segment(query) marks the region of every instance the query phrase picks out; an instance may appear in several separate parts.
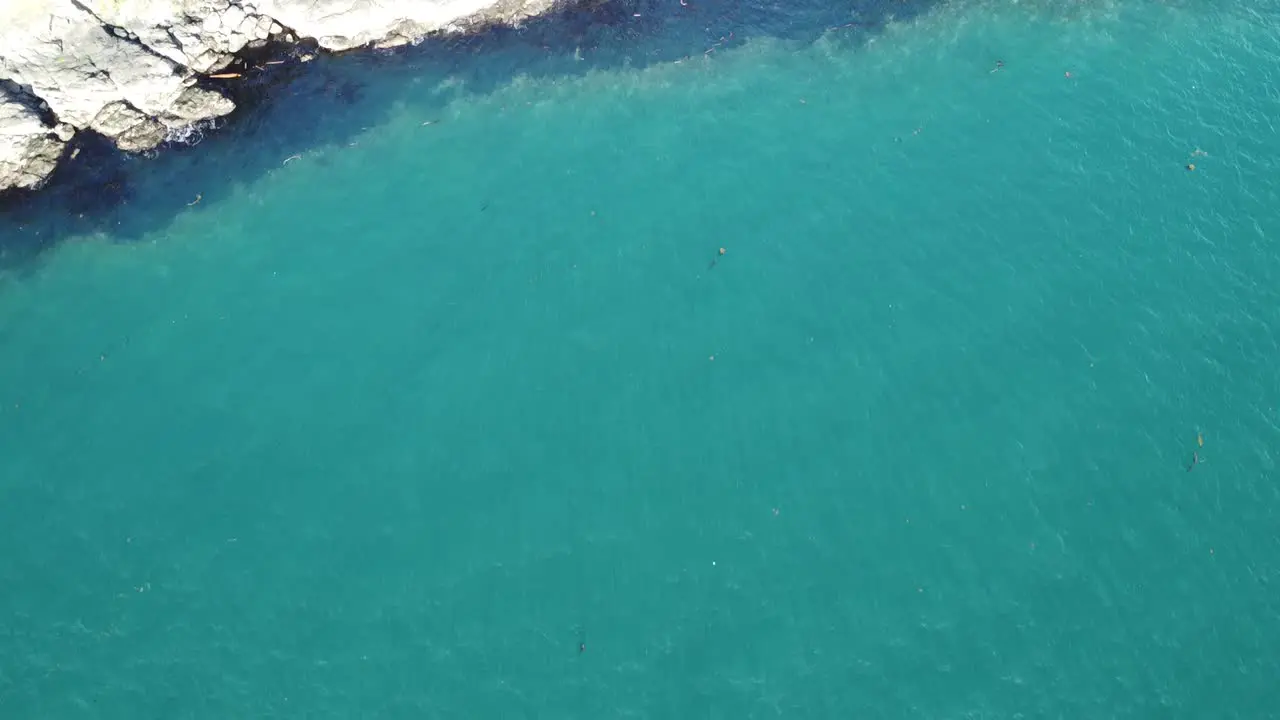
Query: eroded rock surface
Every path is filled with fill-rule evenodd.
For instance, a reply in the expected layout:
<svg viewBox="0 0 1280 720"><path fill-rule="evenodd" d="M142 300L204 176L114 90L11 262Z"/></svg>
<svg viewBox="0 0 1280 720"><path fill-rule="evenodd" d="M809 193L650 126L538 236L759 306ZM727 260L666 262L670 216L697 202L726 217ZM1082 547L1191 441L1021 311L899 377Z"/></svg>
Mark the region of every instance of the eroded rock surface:
<svg viewBox="0 0 1280 720"><path fill-rule="evenodd" d="M31 106L35 99L0 83L0 188L34 188L40 186L52 173L64 151L69 134L64 128L65 139L58 136L58 129L43 123L39 112Z"/></svg>
<svg viewBox="0 0 1280 720"><path fill-rule="evenodd" d="M225 115L234 109L233 101L216 92L196 86L199 78L226 69L239 52L271 41L290 42L312 39L323 49L338 52L365 46L390 47L409 43L433 32L460 32L489 23L514 23L551 9L554 0L0 0L0 189L37 187L48 177L75 132L87 129L103 134L126 151L147 151L193 123Z"/></svg>

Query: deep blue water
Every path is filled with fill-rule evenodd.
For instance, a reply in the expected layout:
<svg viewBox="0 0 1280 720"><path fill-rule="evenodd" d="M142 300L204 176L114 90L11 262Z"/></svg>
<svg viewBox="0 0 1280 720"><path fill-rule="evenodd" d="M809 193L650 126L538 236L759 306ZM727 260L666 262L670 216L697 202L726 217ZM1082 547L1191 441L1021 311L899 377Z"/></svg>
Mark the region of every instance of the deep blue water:
<svg viewBox="0 0 1280 720"><path fill-rule="evenodd" d="M1280 6L1272 2L753 4L611 3L468 39L286 66L241 88L245 111L155 158L101 159L90 147L49 192L0 216L0 584L0 717L1272 717L1278 694L1277 497L1278 143Z"/></svg>

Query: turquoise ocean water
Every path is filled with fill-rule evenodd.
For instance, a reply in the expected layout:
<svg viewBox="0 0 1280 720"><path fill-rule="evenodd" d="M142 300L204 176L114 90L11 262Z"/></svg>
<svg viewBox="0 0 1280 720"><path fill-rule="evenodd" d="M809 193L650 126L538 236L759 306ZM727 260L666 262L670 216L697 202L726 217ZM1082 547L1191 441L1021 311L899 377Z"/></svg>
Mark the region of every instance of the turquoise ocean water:
<svg viewBox="0 0 1280 720"><path fill-rule="evenodd" d="M1280 501L1276 463L1280 447L1280 3L1064 2L934 4L870 28L775 33L744 9L690 21L675 1L613 18L614 42L539 54L538 42L474 48L452 66L445 50L321 61L203 144L130 165L126 202L107 209L16 208L0 224L0 716L7 718L1261 718L1280 714Z"/></svg>

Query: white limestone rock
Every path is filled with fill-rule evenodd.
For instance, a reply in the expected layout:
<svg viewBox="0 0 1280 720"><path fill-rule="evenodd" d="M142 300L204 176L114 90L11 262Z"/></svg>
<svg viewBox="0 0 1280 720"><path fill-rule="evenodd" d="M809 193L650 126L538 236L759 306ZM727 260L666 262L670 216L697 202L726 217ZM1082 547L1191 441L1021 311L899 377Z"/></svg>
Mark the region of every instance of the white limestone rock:
<svg viewBox="0 0 1280 720"><path fill-rule="evenodd" d="M17 0L28 5L42 4L46 11L43 15L32 14L0 25L0 79L9 79L28 88L48 105L60 120L80 129L89 128L117 141L125 150L145 150L162 143L169 130L183 128L195 120L223 115L233 110L233 104L219 94L189 87L191 72L187 67L155 52L115 26L109 26L74 0Z"/></svg>
<svg viewBox="0 0 1280 720"><path fill-rule="evenodd" d="M33 189L41 186L55 168L65 149L67 139L59 138L58 129L44 124L37 112L29 107L28 100L0 84L0 188L14 188Z"/></svg>
<svg viewBox="0 0 1280 720"><path fill-rule="evenodd" d="M148 49L195 73L211 73L226 67L236 53L248 45L266 40L284 29L269 17L256 11L252 4L225 0L80 0L102 23L125 29Z"/></svg>
<svg viewBox="0 0 1280 720"><path fill-rule="evenodd" d="M498 22L513 24L547 11L555 5L555 0L401 0L394 2L383 0L255 0L254 4L265 14L292 29L301 37L314 38L323 49L339 52L367 45L382 48L407 44L434 32L460 32L470 23Z"/></svg>
<svg viewBox="0 0 1280 720"><path fill-rule="evenodd" d="M29 106L0 98L4 138L0 143L0 192L9 187L26 187L46 176L47 157L61 157L61 148L76 130L93 129L128 151L147 150L194 123L230 113L235 105L218 93L196 87L197 78L226 69L238 52L271 39L314 39L325 50L342 51L364 46L390 47L412 42L434 32L460 32L489 23L516 23L552 8L558 0L0 0L0 81L7 80L29 90L57 116L57 126L47 129Z"/></svg>

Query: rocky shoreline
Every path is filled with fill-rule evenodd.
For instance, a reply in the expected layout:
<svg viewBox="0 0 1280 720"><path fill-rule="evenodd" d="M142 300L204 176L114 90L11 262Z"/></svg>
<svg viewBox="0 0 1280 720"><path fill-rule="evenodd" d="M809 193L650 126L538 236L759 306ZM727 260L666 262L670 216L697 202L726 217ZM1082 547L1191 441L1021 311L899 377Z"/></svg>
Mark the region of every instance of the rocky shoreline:
<svg viewBox="0 0 1280 720"><path fill-rule="evenodd" d="M252 59L269 47L292 46L292 61L307 61L315 51L341 52L362 48L390 48L411 43L433 33L471 33L498 24L514 25L555 8L560 0L131 0L9 0L0 6L0 192L40 189L69 152L78 134L89 132L103 136L125 152L147 151L188 131L193 125L229 114L236 105L213 81L237 79L263 59Z"/></svg>

